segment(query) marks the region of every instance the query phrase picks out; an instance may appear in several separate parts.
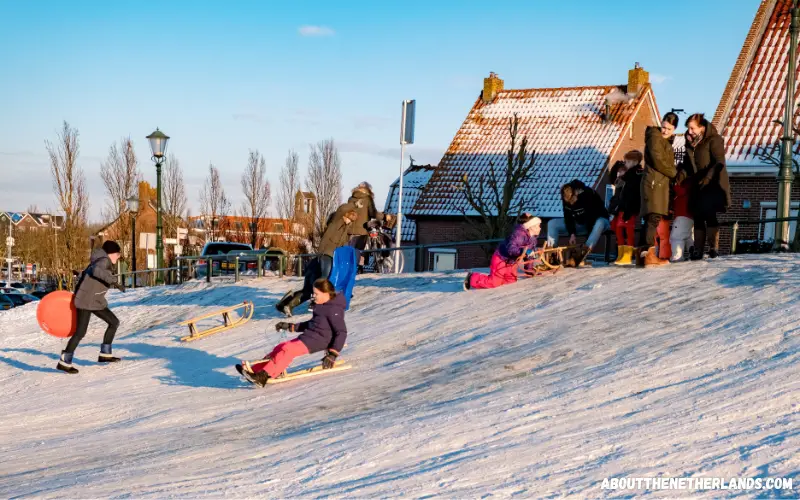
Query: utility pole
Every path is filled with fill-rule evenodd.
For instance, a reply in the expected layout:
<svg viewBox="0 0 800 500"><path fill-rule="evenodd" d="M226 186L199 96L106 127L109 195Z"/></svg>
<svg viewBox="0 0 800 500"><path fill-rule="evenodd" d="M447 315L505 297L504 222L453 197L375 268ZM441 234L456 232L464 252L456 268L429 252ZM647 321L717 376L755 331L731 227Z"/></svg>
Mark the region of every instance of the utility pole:
<svg viewBox="0 0 800 500"><path fill-rule="evenodd" d="M788 58L787 91L783 124L783 133L781 151L781 161L778 179L778 185L777 218L786 218L790 217L791 194L794 177L792 159L794 139L794 99L796 87L796 65L798 38L798 31L800 27L800 0L793 0L791 12L790 41ZM779 251L788 249L789 231L790 223L786 221L776 222L775 240L773 249Z"/></svg>
<svg viewBox="0 0 800 500"><path fill-rule="evenodd" d="M9 230L8 237L6 241L7 251L7 269L8 277L7 286L11 286L10 284L12 280L12 248L14 241L12 235L12 223L11 218L9 215L7 221L8 219Z"/></svg>

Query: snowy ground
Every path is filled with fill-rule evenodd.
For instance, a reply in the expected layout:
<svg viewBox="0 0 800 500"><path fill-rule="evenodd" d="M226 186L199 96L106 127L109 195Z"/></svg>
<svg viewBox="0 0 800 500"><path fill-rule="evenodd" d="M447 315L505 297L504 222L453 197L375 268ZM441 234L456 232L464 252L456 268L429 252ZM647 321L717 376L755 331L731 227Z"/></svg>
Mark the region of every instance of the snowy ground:
<svg viewBox="0 0 800 500"><path fill-rule="evenodd" d="M312 497L459 497L628 496L642 491L610 492L599 489L605 477L792 477L795 492L769 492L769 496L796 496L800 490L800 260L788 255L723 259L644 270L606 268L571 270L491 291L461 292L462 273L360 277L347 323L351 332L344 356L355 365L354 370L260 389L243 384L232 367L238 360L259 358L282 338L272 327L278 318L271 305L296 281L269 279L226 284L189 283L177 288L111 292L109 301L123 323L114 350L127 361L110 367L94 364L103 330L95 321L75 357L81 374L71 377L53 370L64 342L37 330L34 304L0 314L0 497ZM177 339L186 332L176 322L244 299L257 303L254 319L241 328L184 345ZM659 491L650 495L674 497L686 493ZM709 491L692 496L719 497L721 492ZM318 355L300 364L317 363Z"/></svg>

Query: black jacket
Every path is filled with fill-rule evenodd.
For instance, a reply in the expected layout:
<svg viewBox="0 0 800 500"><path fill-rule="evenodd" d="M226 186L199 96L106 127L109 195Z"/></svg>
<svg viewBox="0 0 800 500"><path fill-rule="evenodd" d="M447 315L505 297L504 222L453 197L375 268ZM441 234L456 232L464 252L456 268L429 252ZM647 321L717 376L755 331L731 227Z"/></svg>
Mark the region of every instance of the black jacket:
<svg viewBox="0 0 800 500"><path fill-rule="evenodd" d="M587 186L580 181L575 180L570 183L573 189L582 190L573 206L563 202L563 209L565 224L569 234L576 234L576 225L580 224L586 227L591 231L592 227L599 218L610 218L604 202L597 192Z"/></svg>
<svg viewBox="0 0 800 500"><path fill-rule="evenodd" d="M708 123L704 136L697 145L693 146L687 137L685 165L684 166L688 173L693 174L692 179L693 190L690 196L690 203L693 212L725 212L731 205L731 196L729 179L725 161L725 148L724 141L713 125Z"/></svg>
<svg viewBox="0 0 800 500"><path fill-rule="evenodd" d="M624 220L639 216L641 201L641 196L640 191L642 178L644 174L644 169L640 166L630 169L622 176L625 183L622 194L622 198L618 210Z"/></svg>

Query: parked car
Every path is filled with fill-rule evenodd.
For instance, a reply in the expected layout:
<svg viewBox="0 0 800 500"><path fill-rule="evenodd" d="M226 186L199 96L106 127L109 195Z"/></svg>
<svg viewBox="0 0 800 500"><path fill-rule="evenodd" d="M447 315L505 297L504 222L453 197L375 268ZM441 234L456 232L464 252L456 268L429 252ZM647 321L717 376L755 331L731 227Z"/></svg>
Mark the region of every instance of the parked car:
<svg viewBox="0 0 800 500"><path fill-rule="evenodd" d="M227 255L230 253L253 251L252 247L248 244L227 242L210 242L205 244L201 252L201 256L218 256ZM234 274L235 270L235 263L231 257L231 260L226 260L216 259L212 260L212 276L223 274ZM205 278L207 273L207 260L200 259L195 262L195 277L199 279ZM247 264L244 262L239 262L240 273L243 273Z"/></svg>
<svg viewBox="0 0 800 500"><path fill-rule="evenodd" d="M4 288L0 288L0 294L23 294L24 292L25 291L15 288L10 287L6 287Z"/></svg>
<svg viewBox="0 0 800 500"><path fill-rule="evenodd" d="M50 292L43 290L38 290L33 292L32 291L31 295L39 299L41 299L49 293L51 293Z"/></svg>
<svg viewBox="0 0 800 500"><path fill-rule="evenodd" d="M33 296L26 294L6 294L5 297L13 302L14 307L18 307L34 301L38 301L39 299Z"/></svg>
<svg viewBox="0 0 800 500"><path fill-rule="evenodd" d="M8 310L14 307L14 302L5 295L0 294L0 310Z"/></svg>

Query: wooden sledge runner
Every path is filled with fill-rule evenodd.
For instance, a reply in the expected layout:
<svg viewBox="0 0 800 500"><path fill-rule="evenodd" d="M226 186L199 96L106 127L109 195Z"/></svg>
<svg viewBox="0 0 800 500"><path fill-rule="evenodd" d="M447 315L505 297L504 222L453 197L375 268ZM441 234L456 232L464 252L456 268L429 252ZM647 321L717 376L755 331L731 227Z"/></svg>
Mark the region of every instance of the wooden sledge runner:
<svg viewBox="0 0 800 500"><path fill-rule="evenodd" d="M212 335L245 324L252 318L254 311L253 302L245 301L238 305L219 310L200 316L181 322L180 325L188 325L189 329L190 335L181 338L180 340L186 342L192 341ZM223 324L204 330L198 330L196 323L202 320L214 317L222 314ZM238 319L232 319L230 313L242 309Z"/></svg>
<svg viewBox="0 0 800 500"><path fill-rule="evenodd" d="M335 363L334 367L326 370L320 365L315 366L311 368L286 372L282 377L268 379L267 384L277 384L287 382L301 378L309 377L347 370L351 369L353 365L347 364L345 361L341 360ZM263 363L267 360L261 359L262 360L246 361L242 361L242 366L248 371L252 373L252 365L255 364Z"/></svg>

